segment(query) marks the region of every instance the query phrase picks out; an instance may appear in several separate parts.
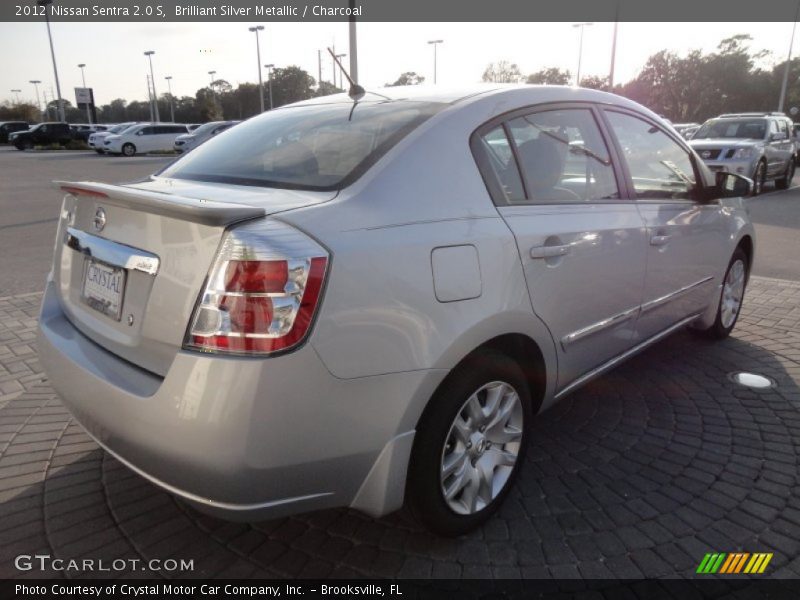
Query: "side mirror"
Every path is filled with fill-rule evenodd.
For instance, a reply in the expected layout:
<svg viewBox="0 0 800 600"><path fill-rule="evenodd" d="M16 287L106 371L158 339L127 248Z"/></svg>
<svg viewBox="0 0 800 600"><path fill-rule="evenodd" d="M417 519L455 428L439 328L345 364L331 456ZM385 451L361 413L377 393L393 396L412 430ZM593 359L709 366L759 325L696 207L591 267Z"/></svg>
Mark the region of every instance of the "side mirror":
<svg viewBox="0 0 800 600"><path fill-rule="evenodd" d="M771 135L770 137L771 141L779 141L787 139L787 135L783 132L777 132L772 134Z"/></svg>
<svg viewBox="0 0 800 600"><path fill-rule="evenodd" d="M723 198L746 197L752 195L753 189L753 181L747 177L733 173L727 172L716 172L716 184L714 190L714 194L715 198Z"/></svg>

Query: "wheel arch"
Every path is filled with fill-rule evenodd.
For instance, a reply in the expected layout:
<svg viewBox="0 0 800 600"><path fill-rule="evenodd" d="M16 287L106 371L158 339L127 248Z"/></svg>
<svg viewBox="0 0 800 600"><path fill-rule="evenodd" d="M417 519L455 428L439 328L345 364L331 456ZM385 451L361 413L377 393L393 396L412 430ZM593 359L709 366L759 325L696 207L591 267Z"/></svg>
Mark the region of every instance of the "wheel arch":
<svg viewBox="0 0 800 600"><path fill-rule="evenodd" d="M532 403L531 408L533 414L537 414L546 404L546 399L552 396L552 388L555 382L555 374L554 365L549 365L544 353L539 344L531 336L518 332L511 332L497 335L482 342L467 353L455 364L426 401L416 420L415 429L417 429L438 395L458 374L460 369L474 360L484 351L492 350L500 353L515 361L522 371L528 384Z"/></svg>

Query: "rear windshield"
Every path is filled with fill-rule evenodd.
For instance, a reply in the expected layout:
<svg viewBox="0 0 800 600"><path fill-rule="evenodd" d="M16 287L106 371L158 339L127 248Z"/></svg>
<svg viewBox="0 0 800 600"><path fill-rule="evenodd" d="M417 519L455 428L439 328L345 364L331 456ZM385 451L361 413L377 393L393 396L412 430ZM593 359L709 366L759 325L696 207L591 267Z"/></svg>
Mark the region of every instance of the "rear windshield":
<svg viewBox="0 0 800 600"><path fill-rule="evenodd" d="M291 107L270 111L230 129L202 145L163 170L159 175L173 178L247 185L315 190L331 190L346 186L362 174L397 142L444 106L438 103L406 101L379 102L344 103Z"/></svg>

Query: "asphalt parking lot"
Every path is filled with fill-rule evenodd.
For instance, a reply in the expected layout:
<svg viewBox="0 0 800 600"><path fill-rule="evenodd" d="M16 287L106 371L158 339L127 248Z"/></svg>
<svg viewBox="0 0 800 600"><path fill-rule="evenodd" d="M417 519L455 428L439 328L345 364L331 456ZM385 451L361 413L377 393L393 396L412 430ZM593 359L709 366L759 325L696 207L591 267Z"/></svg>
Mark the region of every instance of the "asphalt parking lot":
<svg viewBox="0 0 800 600"><path fill-rule="evenodd" d="M800 189L755 198L750 204L759 227L758 260L735 335L719 344L703 341L688 332L678 333L562 401L535 421L529 455L518 484L497 516L479 531L458 540L436 538L417 527L403 511L377 521L348 510L332 510L259 523L233 524L204 516L146 482L99 449L66 412L41 371L36 355L35 331L40 289L50 259L59 194L47 184L51 179L133 180L167 162L160 158L118 159L67 153L34 155L0 150L0 172L5 177L0 196L0 540L0 577L91 577L104 576L209 577L600 578L692 577L706 552L774 552L766 575L800 578L800 272L797 230L800 226ZM193 559L193 572L140 571L105 573L18 571L12 562L18 554L46 554L61 558ZM778 386L759 393L736 385L727 376L742 369L769 376Z"/></svg>

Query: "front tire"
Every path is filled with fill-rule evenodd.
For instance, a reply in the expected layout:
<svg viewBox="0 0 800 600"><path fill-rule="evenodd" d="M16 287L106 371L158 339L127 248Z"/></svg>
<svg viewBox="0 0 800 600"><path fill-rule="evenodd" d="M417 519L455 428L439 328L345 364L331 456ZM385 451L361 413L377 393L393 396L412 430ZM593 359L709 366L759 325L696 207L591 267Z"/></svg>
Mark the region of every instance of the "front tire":
<svg viewBox="0 0 800 600"><path fill-rule="evenodd" d="M136 153L136 147L131 143L125 143L121 149L122 154L127 157L133 157Z"/></svg>
<svg viewBox="0 0 800 600"><path fill-rule="evenodd" d="M733 254L723 280L723 285L718 304L716 319L711 327L699 333L712 339L723 339L729 336L735 326L739 316L748 278L749 268L749 262L747 256L741 248L737 248Z"/></svg>
<svg viewBox="0 0 800 600"><path fill-rule="evenodd" d="M756 196L760 195L763 191L766 180L766 164L762 161L760 161L757 166L754 174L753 181L754 182L752 195Z"/></svg>
<svg viewBox="0 0 800 600"><path fill-rule="evenodd" d="M527 428L532 420L530 392L524 375L517 363L499 352L486 350L477 354L452 372L434 396L419 423L410 460L406 494L407 504L414 517L430 530L440 535L455 536L463 534L481 525L494 514L510 490L523 462L528 442Z"/></svg>

